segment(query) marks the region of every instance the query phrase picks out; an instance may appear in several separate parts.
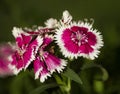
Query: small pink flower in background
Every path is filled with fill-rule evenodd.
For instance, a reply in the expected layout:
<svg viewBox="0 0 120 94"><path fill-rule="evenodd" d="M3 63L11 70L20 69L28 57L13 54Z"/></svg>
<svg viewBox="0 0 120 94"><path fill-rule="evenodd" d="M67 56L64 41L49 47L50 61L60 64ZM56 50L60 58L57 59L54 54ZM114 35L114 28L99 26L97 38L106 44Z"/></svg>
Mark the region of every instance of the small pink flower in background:
<svg viewBox="0 0 120 94"><path fill-rule="evenodd" d="M64 23L64 20L63 22L59 28L57 30L55 37L55 39L61 50L61 51L65 57L72 58L70 59L77 58L79 56L83 56L83 57L91 59L94 59L99 56L98 55L100 51L99 50L103 45L102 37L98 31L97 30L93 30L92 25L86 22L83 22L81 21L77 23L75 22L70 22L69 20L69 16L66 18L66 22L67 22L67 18L68 18L68 22L69 22L68 24ZM68 12L67 14L66 11L63 13L65 16L65 12L68 16Z"/></svg>
<svg viewBox="0 0 120 94"><path fill-rule="evenodd" d="M34 37L30 35L25 32L20 28L18 28L14 27L12 33L13 31L14 38L15 36L17 48L15 53L12 55L11 60L12 63L8 66L12 69L13 69L14 73L17 74L23 69L26 69L29 65L35 58L35 54L36 54L39 47L42 43L42 38L40 36L36 36Z"/></svg>
<svg viewBox="0 0 120 94"><path fill-rule="evenodd" d="M13 75L13 71L7 66L12 62L9 61L9 57L14 53L15 49L14 43L12 46L9 44L1 44L0 47L0 77L8 76L9 75Z"/></svg>

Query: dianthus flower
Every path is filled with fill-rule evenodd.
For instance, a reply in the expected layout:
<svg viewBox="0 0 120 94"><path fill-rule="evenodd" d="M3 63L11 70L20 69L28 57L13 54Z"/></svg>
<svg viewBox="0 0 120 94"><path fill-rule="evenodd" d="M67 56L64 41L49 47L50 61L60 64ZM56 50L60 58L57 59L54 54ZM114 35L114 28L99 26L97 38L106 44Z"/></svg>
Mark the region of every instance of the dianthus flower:
<svg viewBox="0 0 120 94"><path fill-rule="evenodd" d="M63 17L61 21L60 25L56 32L55 38L56 42L59 46L61 50L61 51L65 57L72 58L70 59L76 58L80 56L82 56L86 58L93 59L94 59L99 56L98 55L100 51L99 50L103 45L102 37L100 33L101 32L99 32L95 29L92 28L92 24L90 24L87 22L80 21L78 22L72 22L71 19L72 21L72 16L70 15L68 11L64 11L66 12L63 12Z"/></svg>
<svg viewBox="0 0 120 94"><path fill-rule="evenodd" d="M49 51L45 50L48 45L53 41L53 36L51 35L46 34L47 30L46 32L47 29L42 28L35 32L34 31L26 32L23 29L14 27L12 31L16 41L16 46L17 46L16 50L9 60L11 60L11 64L10 62L9 67L13 70L14 74L18 74L22 69L26 69L32 62L33 64L33 66L35 75L35 79L41 78L39 79L41 80L39 81L44 82L46 78L47 79L48 75L50 77L53 72L57 71L59 73L65 68L66 64L67 64L65 60L59 58ZM45 29L45 33L44 31Z"/></svg>
<svg viewBox="0 0 120 94"><path fill-rule="evenodd" d="M11 57L11 62L12 62L9 66L12 70L13 68L14 73L17 74L23 69L26 69L35 58L35 54L36 54L39 47L42 43L42 38L39 36L32 36L25 32L20 28L18 28L14 27L12 33L13 31L13 36L15 37L16 41L16 45L17 47L15 52Z"/></svg>
<svg viewBox="0 0 120 94"><path fill-rule="evenodd" d="M45 47L49 45L53 40L53 39L52 37L47 35L47 37L46 35L43 39L43 43L40 47L37 55L35 60L34 61L34 65L35 79L39 78L40 76L40 81L42 82L46 81L44 80L48 78L46 77L50 77L53 72L57 71L59 74L64 69L67 63L65 60L59 58L48 51L45 51Z"/></svg>

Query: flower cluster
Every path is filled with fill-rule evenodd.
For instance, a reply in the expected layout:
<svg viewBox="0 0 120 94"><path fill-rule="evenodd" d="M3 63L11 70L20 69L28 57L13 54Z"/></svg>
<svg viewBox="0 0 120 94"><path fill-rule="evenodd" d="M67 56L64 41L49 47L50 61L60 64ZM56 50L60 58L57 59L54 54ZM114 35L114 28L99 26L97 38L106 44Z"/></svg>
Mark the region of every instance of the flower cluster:
<svg viewBox="0 0 120 94"><path fill-rule="evenodd" d="M40 81L43 82L46 80L49 75L50 77L52 73L56 71L61 72L64 68L66 65L66 61L62 59L59 58L49 51L45 50L45 49L53 40L53 36L51 35L45 34L47 33L41 34L42 33L42 32L39 34L33 34L35 33L39 33L39 32L40 31L32 32L34 31L26 32L23 29L14 27L12 32L14 37L15 37L16 43L16 50L14 54L8 59L11 60L11 64L10 62L9 67L13 70L14 74L18 74L22 69L27 69L30 64L33 63L33 66L35 74L35 79L40 78Z"/></svg>
<svg viewBox="0 0 120 94"><path fill-rule="evenodd" d="M98 55L100 51L99 50L103 45L102 37L100 33L95 29L92 28L92 24L88 23L89 22L77 21L79 22L72 21L72 17L69 13L68 11L64 11L63 13L62 20L61 18L58 22L56 19L51 18L49 19L45 22L45 26L40 26L36 29L35 30L23 28L20 28L14 27L12 33L15 38L16 42L15 48L13 53L9 56L9 67L13 72L14 74L18 74L22 69L26 70L29 66L31 63L33 66L35 75L35 79L41 78L40 79L40 81L43 82L49 77L54 73L52 72L58 72L58 73L62 72L65 67L66 65L67 67L67 62L68 61L64 60L66 58L74 59L72 58L82 57L80 56L91 59L94 59L99 56ZM63 59L59 57L55 52L54 49L55 47L59 47L61 52L65 58ZM57 46L51 46L52 43L59 45Z"/></svg>

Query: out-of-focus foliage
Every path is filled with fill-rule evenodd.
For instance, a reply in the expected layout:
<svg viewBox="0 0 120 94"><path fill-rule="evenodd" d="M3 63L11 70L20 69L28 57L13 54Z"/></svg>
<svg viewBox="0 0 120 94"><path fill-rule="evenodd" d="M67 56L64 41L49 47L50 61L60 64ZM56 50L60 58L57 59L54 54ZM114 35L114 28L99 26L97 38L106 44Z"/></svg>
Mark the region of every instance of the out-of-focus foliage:
<svg viewBox="0 0 120 94"><path fill-rule="evenodd" d="M89 19L93 18L95 20L94 27L101 31L103 36L104 42L104 46L101 50L101 53L97 59L93 61L88 60L84 60L80 58L71 63L70 67L76 71L80 76L82 80L83 84L78 84L74 82L72 82L72 89L71 94L120 94L120 41L120 37L119 39L120 33L120 1L118 0L0 0L0 43L1 43L14 40L11 33L13 26L23 27L28 26L26 27L31 27L34 25L43 25L44 21L51 17L56 18L61 18L63 10L68 10L73 16L75 19L73 20L82 20L85 18ZM33 72L26 71L21 73L17 76L8 77L6 78L0 78L0 94L28 94L33 91L34 91L34 89L41 85L43 85L38 81L40 80L34 80L34 77ZM101 75L103 76L101 70L96 67L91 67L87 69L83 70L82 68L83 64L83 62L93 62L102 66L107 70L109 74L109 77L106 81L100 79ZM59 94L59 90L57 86L52 89L48 89L44 92L42 93L47 94ZM54 80L54 78L50 78L49 80L45 82L46 84ZM105 71L104 68L102 71Z"/></svg>

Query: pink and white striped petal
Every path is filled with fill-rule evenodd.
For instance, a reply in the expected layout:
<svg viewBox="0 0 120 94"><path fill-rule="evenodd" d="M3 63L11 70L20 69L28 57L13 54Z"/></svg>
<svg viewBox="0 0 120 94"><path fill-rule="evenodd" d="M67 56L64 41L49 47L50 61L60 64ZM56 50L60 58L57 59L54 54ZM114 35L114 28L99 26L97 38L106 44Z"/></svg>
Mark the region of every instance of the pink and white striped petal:
<svg viewBox="0 0 120 94"><path fill-rule="evenodd" d="M35 58L34 53L34 49L30 48L27 48L22 57L23 57L24 67L25 70Z"/></svg>
<svg viewBox="0 0 120 94"><path fill-rule="evenodd" d="M30 43L29 44L27 49L26 47L26 51L23 55L24 63L24 69L26 69L35 58L35 54L36 54L40 46L43 42L43 39L39 36Z"/></svg>
<svg viewBox="0 0 120 94"><path fill-rule="evenodd" d="M43 83L48 77L52 77L51 76L50 72L49 72L43 62L43 68L40 74L40 82L42 82Z"/></svg>
<svg viewBox="0 0 120 94"><path fill-rule="evenodd" d="M38 79L40 75L40 74L43 69L42 63L43 63L40 59L40 57L36 57L36 59L34 60L34 64L33 68L34 66L35 79Z"/></svg>
<svg viewBox="0 0 120 94"><path fill-rule="evenodd" d="M35 79L36 79L40 78L40 82L44 82L47 78L51 76L48 70L47 69L46 65L45 64L40 58L38 55L37 57L34 61L34 67Z"/></svg>
<svg viewBox="0 0 120 94"><path fill-rule="evenodd" d="M13 53L13 55L9 57L9 59L11 62L9 65L8 64L9 68L13 70L14 74L18 75L17 74L24 68L24 62L22 58L21 58L17 52L16 51L14 55Z"/></svg>
<svg viewBox="0 0 120 94"><path fill-rule="evenodd" d="M44 60L46 64L47 68L51 73L51 74L57 70L59 73L64 69L67 64L67 62L51 54L47 52L45 52L44 55Z"/></svg>
<svg viewBox="0 0 120 94"><path fill-rule="evenodd" d="M43 42L42 47L43 49L50 44L53 40L53 36L51 35L46 34L44 38L43 37Z"/></svg>
<svg viewBox="0 0 120 94"><path fill-rule="evenodd" d="M20 28L14 27L12 32L14 37L15 37L16 43L18 46L18 47L23 48L23 46L27 45L30 41L32 38L31 36L23 31L22 28Z"/></svg>

